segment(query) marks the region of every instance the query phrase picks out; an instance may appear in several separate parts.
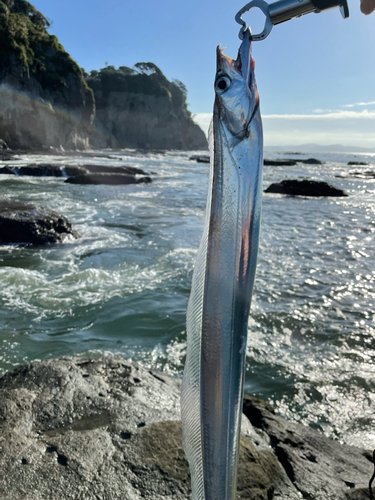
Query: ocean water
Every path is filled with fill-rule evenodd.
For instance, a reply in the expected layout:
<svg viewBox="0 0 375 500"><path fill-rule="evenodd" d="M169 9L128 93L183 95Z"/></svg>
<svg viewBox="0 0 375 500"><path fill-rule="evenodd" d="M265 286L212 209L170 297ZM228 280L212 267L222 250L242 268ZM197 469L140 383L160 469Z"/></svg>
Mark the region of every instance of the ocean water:
<svg viewBox="0 0 375 500"><path fill-rule="evenodd" d="M67 215L80 236L63 244L44 246L0 246L0 374L30 360L89 352L93 355L110 352L139 361L147 366L181 376L186 348L185 315L194 263L203 227L209 165L188 160L193 152L141 153L123 150L102 152L108 157L52 156L27 155L3 164L57 163L75 165L88 163L115 166L132 165L153 173L153 183L148 185L122 186L69 185L61 179L0 175L0 192L14 199L42 204ZM264 186L286 179L322 179L349 193L347 198L303 198L264 193L260 253L249 327L247 355L246 392L258 395L275 405L279 413L290 419L322 430L326 435L343 442L367 448L375 448L375 324L374 320L375 294L375 178L352 174L375 169L375 156L331 153L312 155L324 161L324 165L307 165L300 163L293 167L264 167ZM373 163L369 166L347 166L352 160ZM266 157L287 157L265 152Z"/></svg>

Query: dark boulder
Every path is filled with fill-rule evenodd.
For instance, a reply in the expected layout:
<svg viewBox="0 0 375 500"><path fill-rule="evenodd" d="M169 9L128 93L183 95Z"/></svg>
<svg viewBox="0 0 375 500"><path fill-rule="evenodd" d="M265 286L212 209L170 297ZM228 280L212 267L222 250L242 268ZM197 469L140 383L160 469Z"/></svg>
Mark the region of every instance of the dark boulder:
<svg viewBox="0 0 375 500"><path fill-rule="evenodd" d="M300 424L289 422L276 414L272 407L260 399L246 395L244 399L243 411L255 428L267 433L270 438L274 452L293 484L299 492L302 498L307 498L313 500L336 500L353 499L364 500L369 498L367 485L373 471L372 454L367 451L351 446L341 444L325 437L323 433Z"/></svg>
<svg viewBox="0 0 375 500"><path fill-rule="evenodd" d="M50 177L63 177L77 175L87 173L87 171L85 168L78 166L68 166L48 164L31 164L26 166L8 166L0 168L0 174L12 174L22 176Z"/></svg>
<svg viewBox="0 0 375 500"><path fill-rule="evenodd" d="M18 243L27 244L36 244L55 243L62 242L69 237L77 237L77 233L72 228L70 223L67 218L58 213L41 206L14 201L4 196L0 196L0 244Z"/></svg>
<svg viewBox="0 0 375 500"><path fill-rule="evenodd" d="M12 167L7 166L3 167L0 167L0 174L14 174L14 168Z"/></svg>
<svg viewBox="0 0 375 500"><path fill-rule="evenodd" d="M147 183L151 183L152 179L148 176L137 177L134 175L119 174L111 173L89 173L87 174L74 176L68 178L65 182L73 184L96 184L115 185L119 185Z"/></svg>
<svg viewBox="0 0 375 500"><path fill-rule="evenodd" d="M1 149L1 146L0 148L0 160L3 161L15 161L19 160L19 157L17 156L18 152L16 152L10 149Z"/></svg>
<svg viewBox="0 0 375 500"><path fill-rule="evenodd" d="M315 165L320 165L324 163L320 160L314 158L310 158L308 159L264 159L264 165L269 166L293 166L297 164L299 161L299 163Z"/></svg>
<svg viewBox="0 0 375 500"><path fill-rule="evenodd" d="M193 155L188 159L197 161L199 163L210 163L210 156L208 155Z"/></svg>
<svg viewBox="0 0 375 500"><path fill-rule="evenodd" d="M0 150L8 150L10 149L4 140L0 139Z"/></svg>
<svg viewBox="0 0 375 500"><path fill-rule="evenodd" d="M263 162L264 165L267 166L293 166L297 164L297 162L296 160L286 159L267 159L265 158Z"/></svg>
<svg viewBox="0 0 375 500"><path fill-rule="evenodd" d="M295 161L297 161L305 164L320 165L324 163L320 160L314 158L311 158L307 159L299 159Z"/></svg>
<svg viewBox="0 0 375 500"><path fill-rule="evenodd" d="M375 178L375 172L373 171L366 171L360 172L362 171L359 171L355 172L350 172L350 176L353 177L364 179L369 178Z"/></svg>
<svg viewBox="0 0 375 500"><path fill-rule="evenodd" d="M339 197L348 196L343 190L336 188L325 182L321 181L305 180L284 180L279 183L273 183L263 192L270 193L278 193L296 196L328 197L326 196L335 197Z"/></svg>
<svg viewBox="0 0 375 500"><path fill-rule="evenodd" d="M13 174L23 176L51 177L69 177L82 176L90 174L118 174L130 176L141 175L145 176L149 174L140 168L125 166L118 167L102 165L82 165L78 166L74 165L48 164L31 164L26 166L6 166L0 168L0 174Z"/></svg>
<svg viewBox="0 0 375 500"><path fill-rule="evenodd" d="M143 170L139 168L128 166L121 166L121 167L101 165L83 165L82 168L84 168L87 172L92 173L112 173L116 174L135 175L150 175Z"/></svg>
<svg viewBox="0 0 375 500"><path fill-rule="evenodd" d="M370 164L369 163L363 162L353 161L349 161L347 165L351 166L358 165L366 166Z"/></svg>
<svg viewBox="0 0 375 500"><path fill-rule="evenodd" d="M79 175L83 175L87 173L87 169L82 166L69 165L62 167L62 173L64 177L71 177Z"/></svg>
<svg viewBox="0 0 375 500"><path fill-rule="evenodd" d="M17 167L13 167L14 174L22 176L32 176L43 177L47 176L50 177L63 177L62 168L60 165L42 164L32 164L27 166Z"/></svg>

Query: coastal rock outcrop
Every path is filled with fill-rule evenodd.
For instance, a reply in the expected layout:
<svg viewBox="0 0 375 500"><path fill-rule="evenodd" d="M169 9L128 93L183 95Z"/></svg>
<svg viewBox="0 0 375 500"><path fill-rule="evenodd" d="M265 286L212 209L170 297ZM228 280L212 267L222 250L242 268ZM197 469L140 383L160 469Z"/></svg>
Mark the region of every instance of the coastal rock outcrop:
<svg viewBox="0 0 375 500"><path fill-rule="evenodd" d="M188 159L193 160L194 160L199 163L210 163L210 156L208 155L193 155Z"/></svg>
<svg viewBox="0 0 375 500"><path fill-rule="evenodd" d="M123 66L117 70L112 66L108 66L99 71L92 71L90 76L86 78L87 83L94 91L96 106L96 115L94 123L94 130L90 137L90 144L94 147L153 149L176 149L180 150L197 149L207 149L207 140L202 130L193 121L186 103L186 89L181 82L167 80L159 68L152 63L137 63L133 69Z"/></svg>
<svg viewBox="0 0 375 500"><path fill-rule="evenodd" d="M335 177L342 178L348 178L352 177L362 179L371 179L375 178L375 171L355 171L350 173L346 175L335 175Z"/></svg>
<svg viewBox="0 0 375 500"><path fill-rule="evenodd" d="M322 161L314 158L310 158L306 159L302 159L296 160L305 164L318 165L322 165L323 163Z"/></svg>
<svg viewBox="0 0 375 500"><path fill-rule="evenodd" d="M274 193L285 194L293 196L329 197L343 197L348 196L344 191L329 184L323 181L316 181L304 179L305 180L284 180L279 183L273 183L263 192L268 193Z"/></svg>
<svg viewBox="0 0 375 500"><path fill-rule="evenodd" d="M298 163L297 162L296 160L286 159L269 159L265 158L262 163L266 166L294 166Z"/></svg>
<svg viewBox="0 0 375 500"><path fill-rule="evenodd" d="M288 421L277 415L272 407L260 399L245 395L243 409L244 413L249 419L254 427L266 433L269 437L275 454L293 484L302 496L302 498L320 500L369 499L368 483L374 468L372 454L369 450L364 450L351 446L341 444L327 438L320 432L309 427Z"/></svg>
<svg viewBox="0 0 375 500"><path fill-rule="evenodd" d="M182 445L180 414L180 380L162 373L153 371L117 356L109 355L90 359L82 356L62 357L20 366L0 377L0 465L2 472L0 495L1 500L71 500L79 498L90 500L148 499L153 500L187 500L191 495L189 469ZM312 429L288 422L276 415L270 405L248 396L245 400L241 440L237 498L260 500L320 500L369 499L365 485L372 473L371 453L335 443Z"/></svg>
<svg viewBox="0 0 375 500"><path fill-rule="evenodd" d="M14 201L9 198L4 196L0 196L0 244L20 243L25 244L36 244L57 243L65 241L68 238L75 238L78 236L65 216L44 207L37 205Z"/></svg>
<svg viewBox="0 0 375 500"><path fill-rule="evenodd" d="M320 165L324 163L320 160L314 158L302 159L269 159L265 158L264 161L264 165L267 166L294 166L298 163L308 164L311 165Z"/></svg>
<svg viewBox="0 0 375 500"><path fill-rule="evenodd" d="M116 500L145 498L151 500L187 500L191 494L189 469L182 445L180 414L180 381L162 373L149 370L117 356L108 356L100 358L64 357L21 366L0 378L0 465L2 472L0 495L1 500L40 500L53 498L57 500L90 499ZM258 449L244 433L241 440L238 498L298 500L296 491L271 449L266 445ZM244 431L252 432L250 424L244 416Z"/></svg>
<svg viewBox="0 0 375 500"><path fill-rule="evenodd" d="M104 165L66 165L66 166L59 164L55 165L51 164L32 164L27 166L17 166L7 165L0 168L0 174L4 174L22 176L51 177L67 177L66 182L73 184L104 184L111 185L130 184L151 183L152 180L148 173L138 168L130 166L126 166L116 167Z"/></svg>
<svg viewBox="0 0 375 500"><path fill-rule="evenodd" d="M96 185L100 184L107 185L125 185L132 184L151 183L152 181L151 177L147 176L141 176L131 175L120 173L86 173L88 174L77 175L69 178L64 182L72 184L92 184Z"/></svg>
<svg viewBox="0 0 375 500"><path fill-rule="evenodd" d="M0 147L22 150L40 150L52 148L56 150L83 150L93 147L97 148L110 147L150 149L207 149L207 141L203 132L193 121L186 103L186 89L182 83L177 81L170 82L153 63L137 63L134 68L121 67L117 70L111 66L86 74L64 49L55 35L48 34L50 23L32 4L25 0L0 0L0 138ZM93 125L96 107L97 115Z"/></svg>
<svg viewBox="0 0 375 500"><path fill-rule="evenodd" d="M48 33L49 22L39 11L26 0L0 0L0 136L11 149L61 148L74 149L84 149L88 147L88 127L93 119L95 109L93 95L82 76L82 70L64 49L55 36Z"/></svg>

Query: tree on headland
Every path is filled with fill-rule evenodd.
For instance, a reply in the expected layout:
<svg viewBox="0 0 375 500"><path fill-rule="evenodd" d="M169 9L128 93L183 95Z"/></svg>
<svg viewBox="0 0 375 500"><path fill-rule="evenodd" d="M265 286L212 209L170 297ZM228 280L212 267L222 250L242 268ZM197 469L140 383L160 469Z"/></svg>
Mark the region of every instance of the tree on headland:
<svg viewBox="0 0 375 500"><path fill-rule="evenodd" d="M121 66L117 69L112 65L107 66L97 71L94 69L86 79L87 83L95 92L101 90L101 95L105 95L111 91L126 92L137 94L141 93L158 97L167 97L171 102L175 113L184 115L190 118L191 114L188 110L186 100L187 94L187 90L184 84L178 80L169 81L162 72L158 66L151 62L140 62L135 64L133 68L125 66Z"/></svg>

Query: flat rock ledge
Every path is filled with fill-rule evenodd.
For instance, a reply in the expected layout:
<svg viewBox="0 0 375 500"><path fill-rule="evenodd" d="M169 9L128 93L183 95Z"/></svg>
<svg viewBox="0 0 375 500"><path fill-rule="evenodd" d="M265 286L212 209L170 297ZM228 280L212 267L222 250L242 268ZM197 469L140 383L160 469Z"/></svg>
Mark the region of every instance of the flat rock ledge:
<svg viewBox="0 0 375 500"><path fill-rule="evenodd" d="M65 177L67 183L78 184L98 184L117 185L128 184L151 183L152 180L148 173L138 168L130 166L120 166L116 167L104 165L92 165L88 164L76 166L72 165L52 164L32 164L25 166L20 166L8 165L0 167L0 174L22 176L47 177Z"/></svg>
<svg viewBox="0 0 375 500"><path fill-rule="evenodd" d="M310 164L315 165L320 165L324 163L319 160L314 158L304 159L269 159L265 158L263 161L264 166L294 166L298 163ZM210 155L193 155L188 159L194 160L200 163L210 163Z"/></svg>
<svg viewBox="0 0 375 500"><path fill-rule="evenodd" d="M329 184L323 181L316 181L304 179L305 180L284 180L279 183L273 183L263 192L268 193L273 193L284 194L292 196L326 197L344 197L348 196L344 191Z"/></svg>
<svg viewBox="0 0 375 500"><path fill-rule="evenodd" d="M322 165L323 163L322 161L314 158L303 159L297 158L299 159L269 159L265 158L263 162L265 166L294 166L298 163L308 164L313 165Z"/></svg>
<svg viewBox="0 0 375 500"><path fill-rule="evenodd" d="M60 243L65 241L70 238L75 238L79 236L72 228L71 224L66 217L45 207L38 205L15 201L5 196L0 196L0 244L33 244Z"/></svg>
<svg viewBox="0 0 375 500"><path fill-rule="evenodd" d="M180 381L165 374L153 371L114 355L98 358L64 357L20 366L4 375L0 380L0 496L1 500L140 500L187 500L191 495L189 470L182 446L180 415ZM316 431L298 424L291 423L278 416L268 404L256 398L246 397L244 402L237 499L268 500L357 500L368 499L367 485L372 472L371 453L332 441Z"/></svg>

